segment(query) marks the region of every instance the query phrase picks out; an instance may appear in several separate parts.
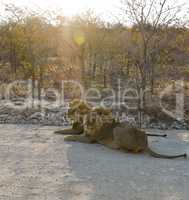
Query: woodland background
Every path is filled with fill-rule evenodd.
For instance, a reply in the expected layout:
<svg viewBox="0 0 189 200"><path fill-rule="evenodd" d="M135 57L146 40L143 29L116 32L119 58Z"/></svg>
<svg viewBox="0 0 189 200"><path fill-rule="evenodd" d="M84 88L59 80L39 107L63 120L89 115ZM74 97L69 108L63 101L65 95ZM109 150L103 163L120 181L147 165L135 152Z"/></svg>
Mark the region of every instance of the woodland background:
<svg viewBox="0 0 189 200"><path fill-rule="evenodd" d="M126 83L138 91L148 89L151 97L158 96L161 89L177 80L184 80L186 92L188 87L189 67L189 30L188 11L186 5L171 5L168 0L124 0L120 12L122 18L115 16L117 20L111 23L99 18L91 9L77 16L71 17L63 16L52 11L45 11L18 7L12 4L4 5L5 13L1 16L0 27L0 72L1 94L8 83L10 83L15 80L26 80L31 79L33 88L33 98L35 95L35 81L38 81L37 89L38 93L37 98L41 99L41 89L44 88L54 87L58 89L61 87L61 80L78 80L86 89L92 87L101 90L104 88L111 88L116 89L119 79L121 83L121 87L125 87ZM78 96L76 90L71 90L74 97Z"/></svg>

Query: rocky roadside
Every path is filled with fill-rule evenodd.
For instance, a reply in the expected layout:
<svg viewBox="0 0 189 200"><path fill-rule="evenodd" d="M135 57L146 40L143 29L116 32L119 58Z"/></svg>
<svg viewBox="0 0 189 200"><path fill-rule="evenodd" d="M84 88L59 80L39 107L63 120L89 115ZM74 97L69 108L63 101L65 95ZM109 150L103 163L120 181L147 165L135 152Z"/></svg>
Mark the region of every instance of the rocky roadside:
<svg viewBox="0 0 189 200"><path fill-rule="evenodd" d="M32 124L37 125L56 126L65 126L69 125L69 123L67 117L67 111L65 108L59 107L61 108L47 109L47 108L42 110L38 109L27 108L23 109L19 109L13 108L6 106L1 106L0 109L0 124Z"/></svg>
<svg viewBox="0 0 189 200"><path fill-rule="evenodd" d="M51 104L47 104L44 108L40 109L35 106L35 108L22 108L24 102L20 100L18 101L14 101L14 104L7 104L7 102L0 102L0 124L29 124L47 126L70 126L69 120L67 115L68 109L66 106L52 107ZM143 117L142 128L146 129L157 129L166 130L170 129L181 130L189 130L189 121L179 121L168 116L164 113L158 107L158 109L154 107L145 111ZM131 116L127 117L127 121L137 126L137 122L136 121L137 117L136 113L131 114ZM120 117L123 114L124 110L120 111L114 113L115 115Z"/></svg>

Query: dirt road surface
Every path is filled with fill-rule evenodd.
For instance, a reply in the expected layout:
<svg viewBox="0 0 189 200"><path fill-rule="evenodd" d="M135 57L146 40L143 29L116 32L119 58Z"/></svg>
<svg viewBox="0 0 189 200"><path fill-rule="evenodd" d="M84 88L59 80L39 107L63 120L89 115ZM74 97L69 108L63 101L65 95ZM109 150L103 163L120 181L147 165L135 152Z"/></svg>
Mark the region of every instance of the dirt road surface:
<svg viewBox="0 0 189 200"><path fill-rule="evenodd" d="M148 154L136 155L121 152L112 150L100 145L94 145L74 143L65 143L63 137L52 133L57 127L51 127L7 125L0 125L0 200L189 200L189 159L179 159L171 160L151 158ZM168 135L168 139L160 138L150 138L150 146L155 150L162 153L176 153L189 152L189 131L167 131ZM153 133L161 131L152 130Z"/></svg>

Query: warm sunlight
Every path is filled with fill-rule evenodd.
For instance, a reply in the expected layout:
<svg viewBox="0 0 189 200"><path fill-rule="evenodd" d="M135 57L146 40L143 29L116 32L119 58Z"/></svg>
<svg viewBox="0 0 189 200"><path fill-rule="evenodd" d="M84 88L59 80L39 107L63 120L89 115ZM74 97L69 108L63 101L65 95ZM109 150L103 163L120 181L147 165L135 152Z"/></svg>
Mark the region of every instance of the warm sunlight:
<svg viewBox="0 0 189 200"><path fill-rule="evenodd" d="M87 9L92 9L98 13L101 14L106 14L113 11L119 3L119 1L113 0L95 0L91 1L87 0L47 0L17 0L1 0L0 2L9 3L16 3L16 5L21 5L28 6L39 7L44 9L48 8L53 9L62 9L65 14L68 15L73 15L81 12Z"/></svg>
<svg viewBox="0 0 189 200"><path fill-rule="evenodd" d="M189 200L189 67L189 0L0 0L0 200L98 200Z"/></svg>

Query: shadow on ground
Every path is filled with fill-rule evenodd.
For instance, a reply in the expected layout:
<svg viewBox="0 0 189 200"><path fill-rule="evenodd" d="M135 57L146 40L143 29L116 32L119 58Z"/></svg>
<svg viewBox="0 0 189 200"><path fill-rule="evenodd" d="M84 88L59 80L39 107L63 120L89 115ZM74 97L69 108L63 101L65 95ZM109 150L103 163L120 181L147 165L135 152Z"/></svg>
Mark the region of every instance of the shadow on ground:
<svg viewBox="0 0 189 200"><path fill-rule="evenodd" d="M69 164L72 170L72 174L78 179L78 183L75 186L76 191L78 191L78 199L87 200L99 200L97 199L106 200L152 200L188 200L189 194L188 187L189 189L189 159L180 159L170 160L153 158L146 154L136 155L114 151L100 145L93 145L74 143L66 143L68 147L68 156ZM157 151L169 153L179 153L187 151L189 147L185 139L189 133L183 132L176 132L171 134L168 131L169 139L152 139L150 142L151 146Z"/></svg>

